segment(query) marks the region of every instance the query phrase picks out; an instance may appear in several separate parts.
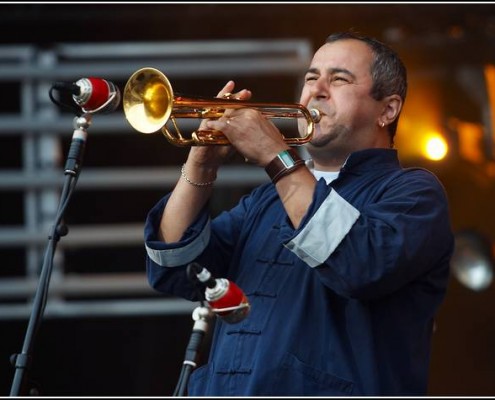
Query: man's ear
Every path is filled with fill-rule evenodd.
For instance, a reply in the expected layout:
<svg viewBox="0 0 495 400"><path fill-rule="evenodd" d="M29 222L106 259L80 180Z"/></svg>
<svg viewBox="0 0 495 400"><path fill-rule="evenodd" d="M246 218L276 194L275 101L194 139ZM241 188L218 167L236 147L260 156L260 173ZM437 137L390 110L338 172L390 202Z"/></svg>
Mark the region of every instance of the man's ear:
<svg viewBox="0 0 495 400"><path fill-rule="evenodd" d="M403 102L400 96L396 94L385 97L383 100L384 107L382 113L381 121L383 121L386 125L390 125L399 115L402 108Z"/></svg>

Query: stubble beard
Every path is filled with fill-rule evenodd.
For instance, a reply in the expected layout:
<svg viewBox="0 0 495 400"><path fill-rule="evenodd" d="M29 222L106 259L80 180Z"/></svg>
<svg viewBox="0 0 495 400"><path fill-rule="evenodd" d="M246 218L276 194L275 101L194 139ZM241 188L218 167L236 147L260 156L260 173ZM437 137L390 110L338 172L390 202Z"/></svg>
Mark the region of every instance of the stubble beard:
<svg viewBox="0 0 495 400"><path fill-rule="evenodd" d="M323 148L328 147L328 150L331 150L331 145L335 142L341 141L347 137L349 137L349 129L343 125L337 125L331 128L330 128L328 132L319 132L319 134L314 136L309 143L312 146L316 148Z"/></svg>
<svg viewBox="0 0 495 400"><path fill-rule="evenodd" d="M350 135L350 131L345 125L336 125L327 132L321 133L312 139L307 145L307 149L313 158L318 158L328 160L345 160L348 154L349 143L348 142Z"/></svg>

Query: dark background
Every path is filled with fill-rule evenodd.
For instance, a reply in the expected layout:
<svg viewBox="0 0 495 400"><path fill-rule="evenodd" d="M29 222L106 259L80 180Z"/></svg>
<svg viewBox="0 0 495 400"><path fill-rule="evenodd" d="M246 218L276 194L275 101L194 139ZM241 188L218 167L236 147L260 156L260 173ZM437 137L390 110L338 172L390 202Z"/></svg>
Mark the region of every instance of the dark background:
<svg viewBox="0 0 495 400"><path fill-rule="evenodd" d="M459 3L443 4L270 4L108 4L104 5L0 4L0 44L33 44L49 46L55 43L162 41L235 38L239 39L306 38L317 48L330 32L353 29L390 43L401 55L413 75L426 74L440 67L444 75L436 84L440 88L446 113L473 122L481 122L480 110L451 78L448 71L461 64L480 65L495 62L495 5ZM43 322L35 348L32 378L44 395L67 396L169 396L175 386L192 325L190 315L181 316L153 317L51 319ZM434 341L429 395L489 396L495 394L495 328L493 287L479 293L471 291L452 278L446 300L439 313ZM445 185L451 204L454 229L475 228L495 238L493 222L494 182L483 170L454 157L442 164L421 162L424 166L434 171ZM146 197L125 203L126 193L118 193L97 208L75 207L70 216L73 222L104 219L130 213L136 218L141 218L162 193L150 192ZM8 361L9 355L20 350L26 329L26 320L2 320L0 324L0 395L8 395L14 372ZM16 167L19 163L9 150L9 139L5 138L0 151L2 165ZM113 249L103 249L98 253L72 255L86 260L74 269L89 265ZM123 264L131 259L134 266L144 259L143 249L121 255ZM21 210L10 207L9 212L2 215L4 223L9 224L22 219ZM88 155L90 165L100 165L108 159L94 151ZM149 158L138 154L131 161L137 165ZM225 203L234 202L240 192L231 193ZM73 200L79 205L87 203L82 194ZM19 199L3 199L12 205ZM184 152L173 155L179 161ZM131 163L122 155L122 162Z"/></svg>

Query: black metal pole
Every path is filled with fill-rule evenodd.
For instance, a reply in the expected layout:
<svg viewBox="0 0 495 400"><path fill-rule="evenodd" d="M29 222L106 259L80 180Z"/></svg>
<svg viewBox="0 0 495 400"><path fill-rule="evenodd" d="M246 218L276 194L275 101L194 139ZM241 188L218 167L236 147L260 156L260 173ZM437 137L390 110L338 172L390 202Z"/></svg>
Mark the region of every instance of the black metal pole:
<svg viewBox="0 0 495 400"><path fill-rule="evenodd" d="M190 375L197 364L198 351L203 339L208 331L208 323L212 316L212 313L210 308L204 306L200 306L193 310L192 318L195 322L192 331L189 342L187 346L181 371L178 382L174 391L173 396L179 396L181 397L185 395Z"/></svg>
<svg viewBox="0 0 495 400"><path fill-rule="evenodd" d="M87 134L86 130L91 124L91 117L88 113L74 119L74 132L64 171L66 178L63 185L55 221L50 231L38 285L33 301L33 306L25 336L21 353L12 355L11 361L15 369L14 377L11 389L10 396L29 395L30 390L26 388L27 384L27 378L32 362L32 353L34 342L42 320L46 304L56 247L61 237L68 233L67 227L62 223L65 211L76 184L80 172Z"/></svg>

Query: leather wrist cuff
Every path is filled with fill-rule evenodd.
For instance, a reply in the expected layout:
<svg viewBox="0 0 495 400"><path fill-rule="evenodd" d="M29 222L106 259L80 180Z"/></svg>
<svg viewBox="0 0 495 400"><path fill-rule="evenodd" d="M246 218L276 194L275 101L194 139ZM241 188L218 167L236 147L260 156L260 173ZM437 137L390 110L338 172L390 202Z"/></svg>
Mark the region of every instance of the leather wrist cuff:
<svg viewBox="0 0 495 400"><path fill-rule="evenodd" d="M274 184L281 178L291 173L296 170L301 166L305 165L305 161L299 157L298 153L292 148L279 153L265 168L265 170L271 179Z"/></svg>

